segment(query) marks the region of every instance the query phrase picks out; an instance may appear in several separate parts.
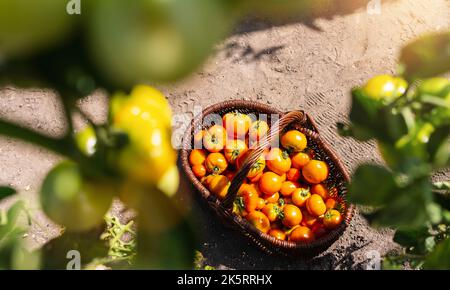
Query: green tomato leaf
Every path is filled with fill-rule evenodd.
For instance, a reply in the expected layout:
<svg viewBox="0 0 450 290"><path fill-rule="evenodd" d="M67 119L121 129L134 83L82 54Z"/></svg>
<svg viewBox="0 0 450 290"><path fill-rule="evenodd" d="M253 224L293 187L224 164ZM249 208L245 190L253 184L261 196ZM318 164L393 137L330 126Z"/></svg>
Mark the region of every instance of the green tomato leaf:
<svg viewBox="0 0 450 290"><path fill-rule="evenodd" d="M415 248L416 252L415 253L419 254L421 253L420 249L422 248L422 253L424 248L420 246L424 243L425 239L430 236L429 232L427 227L421 227L417 229L404 230L406 229L397 230L394 235L393 240L397 243L406 248Z"/></svg>
<svg viewBox="0 0 450 290"><path fill-rule="evenodd" d="M16 194L16 190L10 187L2 186L0 186L0 200L1 200L5 198L13 195Z"/></svg>
<svg viewBox="0 0 450 290"><path fill-rule="evenodd" d="M398 189L391 172L382 167L374 165L367 164L358 167L354 174L352 183L350 185L348 197L349 201L357 204L373 206L379 206L383 205L394 197Z"/></svg>
<svg viewBox="0 0 450 290"><path fill-rule="evenodd" d="M432 133L429 139L427 146L427 150L430 156L430 160L432 161L435 168L439 168L448 166L450 159L450 125L446 126L440 127Z"/></svg>
<svg viewBox="0 0 450 290"><path fill-rule="evenodd" d="M395 197L382 208L370 216L370 221L373 226L380 227L394 227L400 229L412 229L423 226L429 219L428 205L432 202L431 193L431 187L427 179L423 179L415 182L406 188L399 189L389 192Z"/></svg>
<svg viewBox="0 0 450 290"><path fill-rule="evenodd" d="M404 47L401 52L400 59L400 71L406 79L411 80L430 77L444 73L450 70L450 32L441 32L427 35L416 40Z"/></svg>
<svg viewBox="0 0 450 290"><path fill-rule="evenodd" d="M433 252L428 255L425 261L424 267L425 269L442 270L449 270L450 268L450 238L447 238L436 246Z"/></svg>
<svg viewBox="0 0 450 290"><path fill-rule="evenodd" d="M358 88L352 90L352 105L349 117L352 123L360 127L365 129L370 135L375 136L376 131L377 127L377 118L381 104L378 100L371 98L364 94L362 90Z"/></svg>

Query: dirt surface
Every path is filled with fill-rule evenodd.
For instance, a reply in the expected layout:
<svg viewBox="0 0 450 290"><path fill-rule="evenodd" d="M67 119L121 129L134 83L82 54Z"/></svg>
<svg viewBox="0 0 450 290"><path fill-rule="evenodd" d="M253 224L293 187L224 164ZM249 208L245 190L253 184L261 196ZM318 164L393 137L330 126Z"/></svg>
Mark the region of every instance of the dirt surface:
<svg viewBox="0 0 450 290"><path fill-rule="evenodd" d="M317 122L322 135L335 149L351 172L361 162L372 161L381 162L374 144L357 142L339 137L336 132L335 122L345 120L349 109L349 90L375 74L394 73L399 49L406 42L425 32L450 29L450 0L400 0L383 4L380 14L369 14L364 8L350 15L337 16L330 19L318 19L314 22L316 29L301 23L278 26L268 25L264 22L254 21L243 23L232 36L217 47L216 53L201 70L188 79L175 85L160 87L168 97L179 122L194 115L195 106L207 106L220 101L234 99L246 99L270 104L283 110L302 109L308 111ZM321 256L309 261L290 260L267 256L256 249L240 236L222 226L196 197L195 191L188 191L188 195L194 196L192 204L201 238L201 251L205 257L205 264L237 269L361 269L374 261L371 257L378 254L383 255L399 248L392 240L392 232L388 230L375 231L357 214L343 237ZM59 234L59 228L50 222L38 209L37 195L42 179L59 158L47 151L5 138L0 138L0 184L9 184L18 189L33 213L34 221L27 239L31 247L37 247ZM63 134L65 129L60 105L52 91L20 90L13 88L2 88L0 92L0 117L18 121L39 131L54 135ZM105 120L106 104L104 96L99 93L82 101L82 105L97 122ZM449 172L441 172L434 177L439 180L449 179ZM183 133L183 125L177 124L174 132ZM0 207L7 207L13 200L6 200ZM115 204L112 211L118 212L121 205Z"/></svg>

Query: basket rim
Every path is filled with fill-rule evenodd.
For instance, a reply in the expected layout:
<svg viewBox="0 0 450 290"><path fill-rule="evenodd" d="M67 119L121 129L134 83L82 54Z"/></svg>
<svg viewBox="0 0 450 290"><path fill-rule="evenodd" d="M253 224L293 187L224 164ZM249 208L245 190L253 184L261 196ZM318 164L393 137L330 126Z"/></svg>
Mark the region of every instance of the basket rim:
<svg viewBox="0 0 450 290"><path fill-rule="evenodd" d="M252 101L242 100L230 100L214 104L206 108L193 119L188 127L182 140L181 159L183 169L185 173L206 202L215 211L216 215L223 216L230 222L232 222L242 230L246 232L241 234L258 239L275 247L275 249L284 250L310 250L334 243L343 233L350 224L354 214L354 205L346 202L347 188L341 195L346 205L346 210L343 221L340 226L332 230L325 235L311 242L303 243L297 243L289 241L279 240L267 234L260 231L245 219L238 215L228 211L222 206L221 201L214 196L198 179L193 173L188 161L193 137L193 131L196 125L201 124L205 115L216 113L221 110L233 108L238 109L248 109L257 112L283 115L285 112L265 104ZM330 146L320 135L317 129L315 122L305 112L308 122L314 130L304 129L303 131L312 138L331 160L335 164L336 168L341 174L344 182L347 183L351 180L347 171L337 155L333 151Z"/></svg>

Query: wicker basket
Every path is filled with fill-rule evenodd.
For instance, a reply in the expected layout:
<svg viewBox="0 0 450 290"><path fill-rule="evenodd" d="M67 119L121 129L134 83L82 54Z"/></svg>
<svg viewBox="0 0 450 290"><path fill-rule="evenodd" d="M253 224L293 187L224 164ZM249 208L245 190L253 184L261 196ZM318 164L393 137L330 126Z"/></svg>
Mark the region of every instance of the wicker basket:
<svg viewBox="0 0 450 290"><path fill-rule="evenodd" d="M183 141L183 148L181 152L181 159L183 168L188 177L212 210L224 223L247 237L256 245L267 253L274 254L294 255L307 258L315 256L324 251L340 237L350 222L354 211L353 205L347 204L345 198L349 177L340 160L320 136L313 120L305 113L301 111L296 111L285 113L266 105L248 101L238 100L240 101L226 101L206 108L200 115L195 117L185 134ZM316 153L316 158L324 161L328 164L330 171L329 178L325 181L332 189L336 190L341 199L343 211L343 223L322 237L308 243L296 243L276 239L258 230L243 218L232 212L233 204L239 188L244 181L251 167L274 137L286 129L296 129L304 133L308 140L308 147L313 148ZM227 113L236 111L247 114L266 114L270 125L271 113L281 116L271 129L266 139L260 142L260 147L253 149L231 182L226 199L222 201L218 200L194 175L188 161L190 152L193 147L193 138L195 129L198 124L208 124L207 118L213 114L222 116Z"/></svg>

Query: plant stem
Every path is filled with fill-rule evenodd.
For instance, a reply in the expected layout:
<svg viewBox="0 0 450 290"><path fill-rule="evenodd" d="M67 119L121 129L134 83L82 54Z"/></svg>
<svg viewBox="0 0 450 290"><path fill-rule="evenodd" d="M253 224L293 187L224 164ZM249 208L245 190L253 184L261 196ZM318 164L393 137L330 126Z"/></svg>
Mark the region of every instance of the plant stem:
<svg viewBox="0 0 450 290"><path fill-rule="evenodd" d="M36 132L32 130L10 122L0 119L0 135L2 135L13 138L25 141L41 147L45 148L62 155L71 158L74 156L69 143L66 138L60 139L49 137Z"/></svg>

